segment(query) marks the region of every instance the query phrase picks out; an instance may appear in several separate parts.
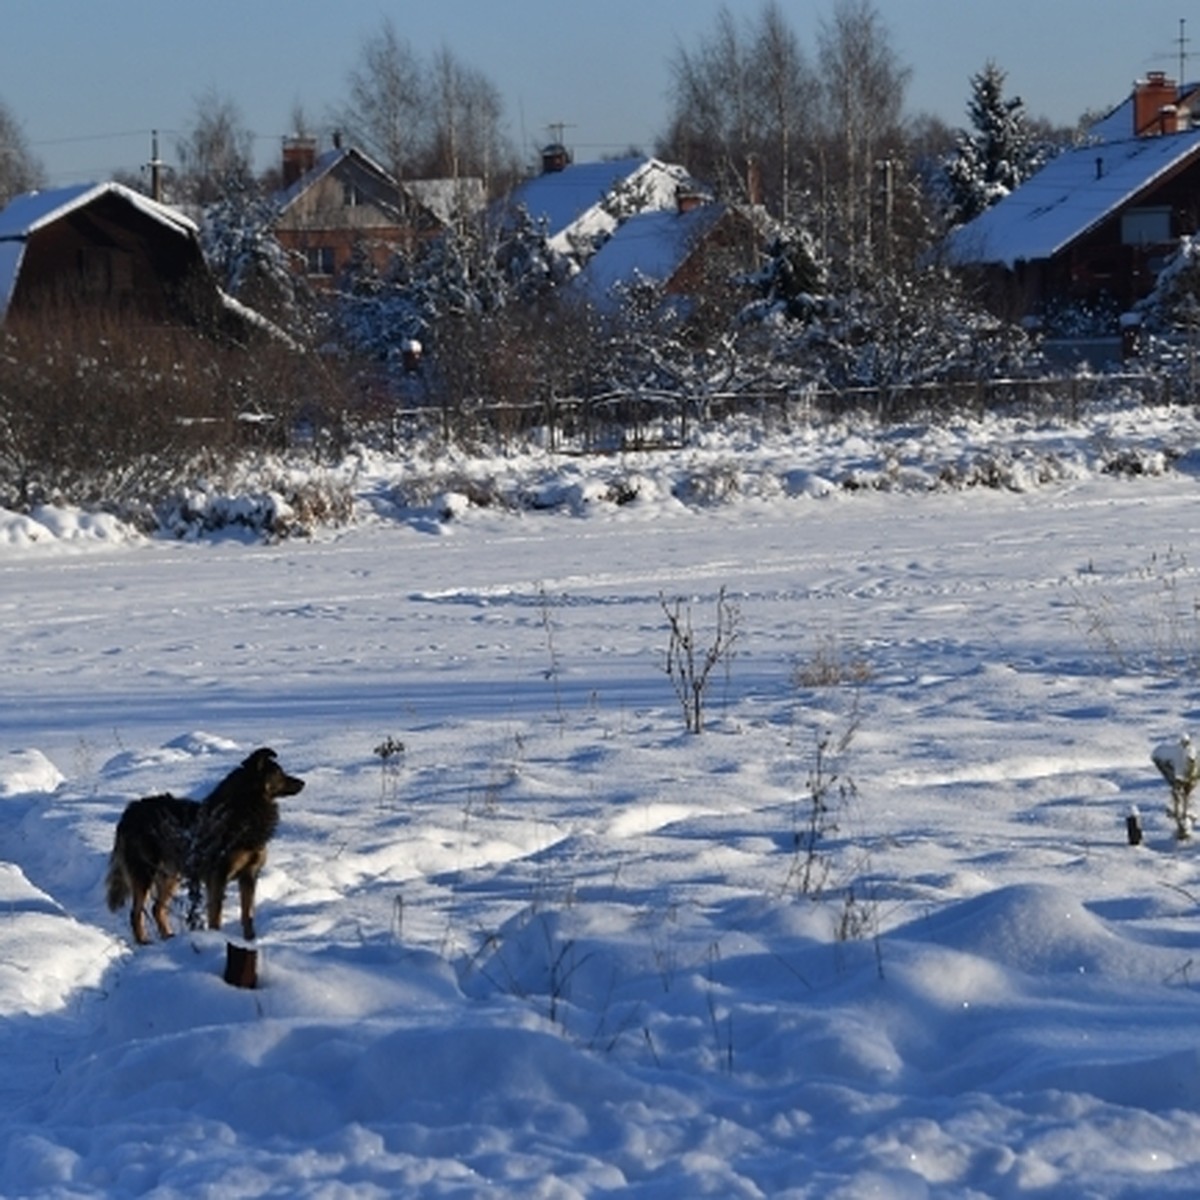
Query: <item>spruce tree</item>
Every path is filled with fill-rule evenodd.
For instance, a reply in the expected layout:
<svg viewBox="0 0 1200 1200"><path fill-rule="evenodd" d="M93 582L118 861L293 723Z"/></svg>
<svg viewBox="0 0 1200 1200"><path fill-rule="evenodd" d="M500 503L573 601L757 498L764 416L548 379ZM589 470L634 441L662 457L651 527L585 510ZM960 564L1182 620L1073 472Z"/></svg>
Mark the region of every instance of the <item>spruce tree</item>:
<svg viewBox="0 0 1200 1200"><path fill-rule="evenodd" d="M958 224L971 220L1014 190L1036 169L1036 150L1021 97L1006 98L1004 94L1005 72L990 60L971 80L972 94L968 107L972 129L960 132L956 149L944 166L948 210L951 221Z"/></svg>

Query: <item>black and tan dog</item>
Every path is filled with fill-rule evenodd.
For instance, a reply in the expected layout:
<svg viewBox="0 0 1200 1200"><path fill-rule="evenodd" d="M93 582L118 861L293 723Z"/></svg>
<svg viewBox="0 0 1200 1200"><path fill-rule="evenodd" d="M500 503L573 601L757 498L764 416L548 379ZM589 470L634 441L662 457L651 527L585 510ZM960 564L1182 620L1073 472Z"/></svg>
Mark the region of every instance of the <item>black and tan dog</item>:
<svg viewBox="0 0 1200 1200"><path fill-rule="evenodd" d="M206 895L208 928L219 930L226 882L238 879L243 937L255 938L254 915L256 880L267 858L267 845L279 822L277 798L298 794L305 781L287 774L278 764L273 749L259 748L234 770L201 802L165 794L142 798L128 804L118 824L106 882L108 906L113 912L132 899L130 921L137 943L148 943L144 912L147 900L153 895L152 916L162 939L172 936L167 909L182 880L187 879L192 899L189 921L199 916L201 887Z"/></svg>

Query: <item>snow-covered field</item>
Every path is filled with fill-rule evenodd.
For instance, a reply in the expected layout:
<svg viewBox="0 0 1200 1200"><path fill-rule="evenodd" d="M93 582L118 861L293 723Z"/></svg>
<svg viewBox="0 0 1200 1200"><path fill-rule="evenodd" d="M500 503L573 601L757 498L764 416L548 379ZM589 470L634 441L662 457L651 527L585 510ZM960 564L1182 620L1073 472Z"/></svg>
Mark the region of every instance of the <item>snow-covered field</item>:
<svg viewBox="0 0 1200 1200"><path fill-rule="evenodd" d="M110 520L61 511L0 517L0 1187L2 1196L807 1197L1158 1197L1200 1193L1200 847L1174 842L1151 752L1198 722L1197 423L1189 410L1114 413L1080 428L994 423L921 436L803 435L633 461L483 464L563 503L540 512L469 508L453 495L406 512L385 463L360 464L361 522L306 541L138 540ZM285 811L260 888L260 989L223 983L224 936L203 931L134 950L125 914L106 911L101 887L116 818L130 798L165 789L200 796L258 744L308 781ZM669 641L662 599L691 615L700 654L710 642L721 588L737 614L734 653L710 674L703 735L688 735L662 661ZM1024 490L930 486L990 456ZM603 499L616 470L641 481L631 504ZM1129 806L1141 808L1145 844L1126 844ZM1105 474L1114 457L1151 473Z"/></svg>

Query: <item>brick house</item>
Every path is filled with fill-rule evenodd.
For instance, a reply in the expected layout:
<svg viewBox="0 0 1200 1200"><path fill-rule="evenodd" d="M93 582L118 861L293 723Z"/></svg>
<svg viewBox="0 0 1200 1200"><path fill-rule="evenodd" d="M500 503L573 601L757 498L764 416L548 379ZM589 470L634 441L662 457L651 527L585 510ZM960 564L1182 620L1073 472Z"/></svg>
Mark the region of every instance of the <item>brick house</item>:
<svg viewBox="0 0 1200 1200"><path fill-rule="evenodd" d="M289 138L283 146L283 187L276 197L278 215L273 232L292 260L294 270L318 287L328 287L358 254L382 271L396 251L411 253L423 242L441 233L461 213L477 210L482 204L482 186L479 180L400 182L364 152L338 144L318 156L315 138Z"/></svg>

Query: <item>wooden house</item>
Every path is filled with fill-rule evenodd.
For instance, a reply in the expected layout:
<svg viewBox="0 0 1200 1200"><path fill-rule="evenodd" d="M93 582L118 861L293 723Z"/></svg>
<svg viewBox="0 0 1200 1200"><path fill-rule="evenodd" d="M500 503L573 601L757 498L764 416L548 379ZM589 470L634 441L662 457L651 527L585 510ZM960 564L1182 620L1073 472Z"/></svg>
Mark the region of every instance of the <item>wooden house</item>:
<svg viewBox="0 0 1200 1200"><path fill-rule="evenodd" d="M1130 98L1095 126L1087 143L1063 151L1001 201L953 232L946 245L948 261L959 267L981 269L990 280L994 306L1010 318L1039 314L1056 305L1083 303L1124 311L1151 292L1159 272L1182 237L1200 231L1200 126L1193 118L1196 88L1181 89L1158 72L1137 83Z"/></svg>
<svg viewBox="0 0 1200 1200"><path fill-rule="evenodd" d="M216 322L240 322L239 307L223 296L204 261L196 225L184 214L115 182L30 192L16 197L0 212L0 319L90 309L156 321L206 326Z"/></svg>

